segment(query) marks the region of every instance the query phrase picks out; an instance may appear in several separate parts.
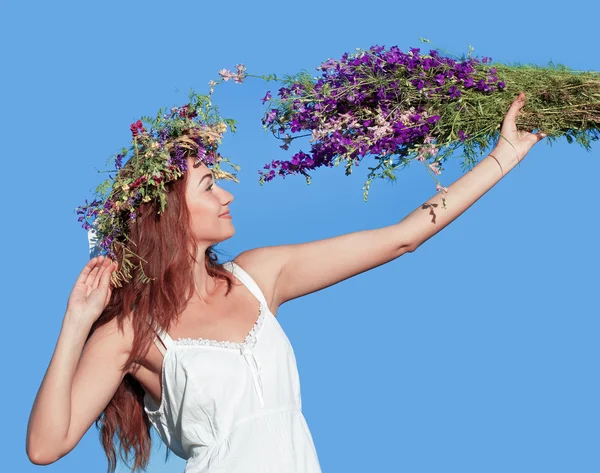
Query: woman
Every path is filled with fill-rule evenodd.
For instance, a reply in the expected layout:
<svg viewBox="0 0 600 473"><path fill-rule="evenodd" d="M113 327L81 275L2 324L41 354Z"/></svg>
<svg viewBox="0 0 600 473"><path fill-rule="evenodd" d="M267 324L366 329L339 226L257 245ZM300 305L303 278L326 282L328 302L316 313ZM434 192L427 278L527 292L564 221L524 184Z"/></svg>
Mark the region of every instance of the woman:
<svg viewBox="0 0 600 473"><path fill-rule="evenodd" d="M116 290L109 281L117 267L108 257L95 257L85 266L72 290L57 345L32 409L27 436L27 451L31 462L41 465L51 464L72 450L96 418L101 425L102 440L112 472L117 465L113 437L117 436L125 454L133 449L133 469L147 466L150 450L150 425L154 426L170 449L187 460L186 472L320 472L317 455L301 409L300 390L293 349L275 317L280 304L332 285L411 252L459 216L513 168L544 135L517 131L515 120L526 99L521 93L508 110L501 129L502 137L491 154L447 189L445 210L439 193L395 225L304 244L259 248L243 252L228 264L217 264L212 246L233 236L234 230L228 211L234 196L214 184L210 168L187 156L187 171L170 185L166 210L156 219L157 202L141 203L128 229L147 278L134 278Z"/></svg>

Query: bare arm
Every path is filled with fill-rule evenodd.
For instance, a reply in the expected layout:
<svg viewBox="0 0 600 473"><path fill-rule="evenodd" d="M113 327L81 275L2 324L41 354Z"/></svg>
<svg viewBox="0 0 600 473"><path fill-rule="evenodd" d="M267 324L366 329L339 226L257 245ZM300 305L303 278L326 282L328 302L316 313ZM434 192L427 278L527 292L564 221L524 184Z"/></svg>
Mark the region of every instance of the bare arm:
<svg viewBox="0 0 600 473"><path fill-rule="evenodd" d="M515 124L516 117L526 101L524 94L520 94L510 107L502 126L500 139L493 152L480 162L470 171L447 188L447 193L440 192L419 207L397 224L398 232L404 240L409 242L410 252L414 250L457 218L485 194L522 160L532 146L545 136L542 132L535 134L518 131ZM446 208L443 208L443 197L446 201Z"/></svg>
<svg viewBox="0 0 600 473"><path fill-rule="evenodd" d="M264 283L273 289L274 307L293 299L322 289L393 260L406 253L414 250L457 218L480 198L522 160L532 146L544 136L540 133L536 134L516 131L515 119L526 101L523 94L512 104L504 120L501 131L502 136L492 153L449 187L446 193L438 193L416 209L398 223L378 229L361 231L307 243L258 248L240 254L236 259L240 265L257 274ZM442 204L442 198L446 198L446 209Z"/></svg>
<svg viewBox="0 0 600 473"><path fill-rule="evenodd" d="M54 353L33 405L27 431L26 448L29 459L34 463L42 465L52 463L71 451L111 399L125 374L121 368L127 358L130 334L118 332L115 322L100 326L85 343L91 327L104 308L110 296L109 281L112 266L100 258L87 264L72 292ZM83 305L77 296L84 295L89 302Z"/></svg>

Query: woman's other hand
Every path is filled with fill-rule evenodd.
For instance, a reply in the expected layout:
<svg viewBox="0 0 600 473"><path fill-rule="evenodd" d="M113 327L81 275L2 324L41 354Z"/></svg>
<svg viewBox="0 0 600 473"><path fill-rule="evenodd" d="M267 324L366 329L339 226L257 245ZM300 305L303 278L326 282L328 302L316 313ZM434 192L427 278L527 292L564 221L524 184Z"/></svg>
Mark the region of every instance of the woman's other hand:
<svg viewBox="0 0 600 473"><path fill-rule="evenodd" d="M112 272L116 269L117 265L109 258L105 256L99 256L91 259L85 266L81 272L71 292L67 306L67 312L73 314L77 321L90 327L98 318L102 313L108 304L112 293L110 279Z"/></svg>

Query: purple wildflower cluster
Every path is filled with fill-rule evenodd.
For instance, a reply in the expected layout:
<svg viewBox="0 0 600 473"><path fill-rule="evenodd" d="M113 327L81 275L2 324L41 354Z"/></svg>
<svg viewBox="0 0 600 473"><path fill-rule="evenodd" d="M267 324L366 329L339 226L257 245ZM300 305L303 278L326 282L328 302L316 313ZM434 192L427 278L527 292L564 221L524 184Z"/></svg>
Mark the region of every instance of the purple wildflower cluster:
<svg viewBox="0 0 600 473"><path fill-rule="evenodd" d="M79 206L76 210L77 215L79 216L77 221L82 223L82 227L86 230L90 230L91 226L88 222L88 220L93 220L98 216L99 208L103 205L103 201L99 199L95 199L90 203L86 198L84 206Z"/></svg>
<svg viewBox="0 0 600 473"><path fill-rule="evenodd" d="M308 176L307 171L323 166L332 167L340 157L357 166L361 159L369 154L387 159L393 155L404 157L414 155L421 159L435 157L436 129L440 116L437 105L455 102L460 106L462 96L467 91L488 94L505 89L505 82L500 80L495 69L489 66L490 58L477 59L470 57L460 60L440 55L437 50L431 50L428 55L421 54L420 48L413 48L405 53L395 46L387 49L378 45L351 56L345 53L340 60L327 60L318 68L322 75L316 79L301 76L280 88L275 100L269 91L262 99L263 104L269 102L270 106L262 119L263 125L284 142L281 148L287 150L292 140L304 136L311 136L310 154L300 151L289 160L275 160L264 166L265 171L259 171L261 182L270 181L277 175L302 174ZM456 130L462 142L469 137L463 130ZM431 168L439 174L438 164ZM418 151L427 148L427 154Z"/></svg>

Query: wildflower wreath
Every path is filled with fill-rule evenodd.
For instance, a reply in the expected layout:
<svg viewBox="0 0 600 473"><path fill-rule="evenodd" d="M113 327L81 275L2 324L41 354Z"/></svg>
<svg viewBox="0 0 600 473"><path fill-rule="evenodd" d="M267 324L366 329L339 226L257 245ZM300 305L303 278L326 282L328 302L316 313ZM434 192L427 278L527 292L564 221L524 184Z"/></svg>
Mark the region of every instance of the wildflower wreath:
<svg viewBox="0 0 600 473"><path fill-rule="evenodd" d="M224 179L237 181L236 174L222 169L222 164L226 163L235 171L239 171L239 167L220 154L217 149L227 128L235 133L235 120L220 118L217 107L212 104L210 96L199 95L192 91L188 103L180 107L174 107L167 111L160 109L156 118L144 117L130 125L132 144L108 160L114 160L114 168L107 171L110 177L97 187L95 199L76 209L83 227L92 234L97 250L118 261L119 269L112 273L112 283L118 287L131 280L132 268L138 266L140 279L146 283L149 279L143 271L143 260L136 254L134 244L128 237L130 222L136 219L136 212L141 204L152 201L158 203L158 214L164 211L167 201L167 191L166 184L183 176L188 167L187 157L193 156L197 162L202 162L210 168L215 180Z"/></svg>
<svg viewBox="0 0 600 473"><path fill-rule="evenodd" d="M418 47L403 53L397 46L389 47L374 46L369 49L343 55L339 60L328 59L319 66L320 78L304 72L280 79L275 76L253 76L283 83L275 98L268 91L261 101L269 106L262 120L263 126L284 142L280 147L286 151L294 139L310 136L310 152L298 151L288 160L274 160L259 171L261 185L279 176L302 174L310 185L310 171L323 166L332 167L344 163L347 176L367 155L375 159L362 189L365 202L372 182L376 178L396 180L395 172L416 160L422 162L436 182L438 191L447 191L437 179L443 170L442 164L456 151L462 150L463 168L468 169L475 165L478 157L499 137L500 124L512 101L523 90L528 103L518 116L517 126L528 131L541 130L550 142L564 136L570 144L575 141L589 150L591 141L598 139L600 124L600 74L596 72L575 72L560 64L546 66L493 64L490 58L472 58L472 47L466 57L459 58L435 49L424 55Z"/></svg>

